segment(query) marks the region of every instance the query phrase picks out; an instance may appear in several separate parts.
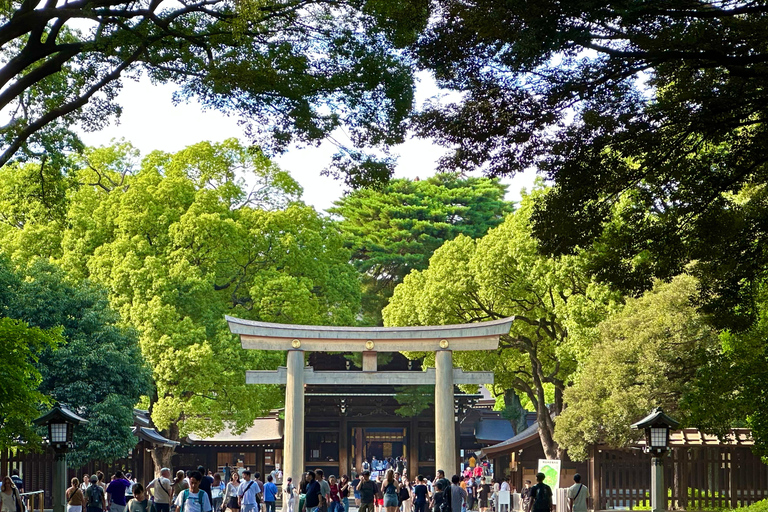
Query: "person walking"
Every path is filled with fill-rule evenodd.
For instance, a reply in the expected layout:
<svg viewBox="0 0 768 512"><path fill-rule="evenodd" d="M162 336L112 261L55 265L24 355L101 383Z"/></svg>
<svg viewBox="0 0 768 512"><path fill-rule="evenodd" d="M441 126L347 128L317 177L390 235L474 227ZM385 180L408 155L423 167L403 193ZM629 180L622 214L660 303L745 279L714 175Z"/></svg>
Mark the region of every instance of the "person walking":
<svg viewBox="0 0 768 512"><path fill-rule="evenodd" d="M176 508L176 512L211 512L212 508L208 494L204 490L200 488L200 484L204 477L199 471L191 471L189 475L189 488L182 491L176 498L174 504Z"/></svg>
<svg viewBox="0 0 768 512"><path fill-rule="evenodd" d="M226 488L225 483L221 480L221 476L218 472L213 475L213 481L211 489L211 494L213 498L212 507L213 511L217 512L223 508L224 493Z"/></svg>
<svg viewBox="0 0 768 512"><path fill-rule="evenodd" d="M294 512L294 508L296 493L296 489L292 482L292 477L288 477L284 486L283 487L283 501L282 499L283 507L282 512Z"/></svg>
<svg viewBox="0 0 768 512"><path fill-rule="evenodd" d="M345 473L341 478L339 495L341 499L342 512L349 512L349 494L351 486L348 476Z"/></svg>
<svg viewBox="0 0 768 512"><path fill-rule="evenodd" d="M10 476L5 476L2 481L2 485L0 488L0 512L22 512L24 507L18 489Z"/></svg>
<svg viewBox="0 0 768 512"><path fill-rule="evenodd" d="M273 475L269 474L266 478L267 482L264 484L263 495L264 502L265 508L265 512L275 512L275 507L276 499L278 491L277 487L273 480Z"/></svg>
<svg viewBox="0 0 768 512"><path fill-rule="evenodd" d="M341 504L340 487L335 476L331 475L328 480L329 490L329 495L328 508L329 512L340 512Z"/></svg>
<svg viewBox="0 0 768 512"><path fill-rule="evenodd" d="M147 494L152 494L152 499L156 512L170 512L170 505L172 501L172 492L173 494L172 484L170 480L171 473L169 468L165 467L161 469L159 476L148 483L146 489Z"/></svg>
<svg viewBox="0 0 768 512"><path fill-rule="evenodd" d="M359 512L374 512L374 504L377 491L375 483L370 479L371 472L366 470L362 472L362 477L360 482L356 488L360 496Z"/></svg>
<svg viewBox="0 0 768 512"><path fill-rule="evenodd" d="M126 504L126 498L127 490L130 488L131 484L124 476L122 471L119 470L115 472L113 480L108 485L106 489L107 501L110 512L125 512Z"/></svg>
<svg viewBox="0 0 768 512"><path fill-rule="evenodd" d="M450 489L445 488L442 480L438 479L434 485L435 491L432 495L430 509L431 507L432 512L450 512Z"/></svg>
<svg viewBox="0 0 768 512"><path fill-rule="evenodd" d="M320 484L316 479L316 473L312 471L307 472L305 479L307 483L305 501L303 510L299 512L318 512L323 496Z"/></svg>
<svg viewBox="0 0 768 512"><path fill-rule="evenodd" d="M198 466L197 470L202 476L199 485L200 489L206 492L208 496L210 503L213 504L212 488L213 482L213 477L208 475L204 467L202 466Z"/></svg>
<svg viewBox="0 0 768 512"><path fill-rule="evenodd" d="M587 512L588 510L589 489L581 482L582 479L580 474L576 473L573 477L574 483L567 491L570 512Z"/></svg>
<svg viewBox="0 0 768 512"><path fill-rule="evenodd" d="M243 479L238 489L238 493L240 508L242 512L257 512L258 503L257 496L261 491L261 490L257 482L251 478L251 473L248 469L243 472Z"/></svg>
<svg viewBox="0 0 768 512"><path fill-rule="evenodd" d="M425 483L425 479L423 475L418 475L412 490L412 501L414 509L414 512L426 512L428 492L428 488Z"/></svg>
<svg viewBox="0 0 768 512"><path fill-rule="evenodd" d="M71 479L71 487L66 492L67 512L82 512L85 502L85 498L81 489L80 488L80 481L77 477Z"/></svg>
<svg viewBox="0 0 768 512"><path fill-rule="evenodd" d="M490 485L486 481L486 477L481 477L478 495L479 499L479 508L480 512L487 512L489 507L489 499L491 491Z"/></svg>
<svg viewBox="0 0 768 512"><path fill-rule="evenodd" d="M84 494L86 501L86 512L101 512L107 508L105 491L99 484L97 474L90 475L90 484L85 490Z"/></svg>
<svg viewBox="0 0 768 512"><path fill-rule="evenodd" d="M353 479L350 485L353 492L354 502L355 500L355 506L359 509L361 505L360 498L360 493L358 489L359 484L362 480L362 474ZM348 507L345 512L349 512Z"/></svg>
<svg viewBox="0 0 768 512"><path fill-rule="evenodd" d="M406 476L402 476L399 492L400 510L403 512L412 512L413 505L411 498L411 488L410 483Z"/></svg>
<svg viewBox="0 0 768 512"><path fill-rule="evenodd" d="M314 473L316 477L316 482L320 485L322 498L320 501L319 508L320 512L328 512L329 503L330 499L330 486L327 480L325 480L324 473L322 469L316 469Z"/></svg>
<svg viewBox="0 0 768 512"><path fill-rule="evenodd" d="M452 484L449 491L450 496L451 512L463 512L462 508L467 497L467 493L461 486L461 477L458 475L452 475Z"/></svg>
<svg viewBox="0 0 768 512"><path fill-rule="evenodd" d="M172 488L172 497L174 498L180 494L185 490L189 488L189 486L185 479L185 472L179 469L176 473L174 480L171 486Z"/></svg>
<svg viewBox="0 0 768 512"><path fill-rule="evenodd" d="M552 492L551 487L544 483L546 475L540 472L536 474L537 484L530 489L530 500L527 512L554 512L554 509L552 501Z"/></svg>
<svg viewBox="0 0 768 512"><path fill-rule="evenodd" d="M260 490L256 496L257 506L256 508L257 512L264 512L263 500L263 496L264 482L260 480L261 473L257 471L253 473L253 479L258 485Z"/></svg>
<svg viewBox="0 0 768 512"><path fill-rule="evenodd" d="M227 483L222 507L225 508L226 512L239 512L240 508L238 493L240 482L239 474L236 470L231 473L230 481Z"/></svg>
<svg viewBox="0 0 768 512"><path fill-rule="evenodd" d="M383 504L386 512L396 512L399 505L398 494L399 488L394 476L394 469L387 469L382 485L382 490L384 502Z"/></svg>
<svg viewBox="0 0 768 512"><path fill-rule="evenodd" d="M127 503L127 512L147 512L149 507L149 492L143 487L141 483L135 483L132 487L132 492L133 498Z"/></svg>
<svg viewBox="0 0 768 512"><path fill-rule="evenodd" d="M521 494L522 508L524 512L528 511L530 505L531 497L531 491L532 485L530 480L525 480L523 490L522 488Z"/></svg>

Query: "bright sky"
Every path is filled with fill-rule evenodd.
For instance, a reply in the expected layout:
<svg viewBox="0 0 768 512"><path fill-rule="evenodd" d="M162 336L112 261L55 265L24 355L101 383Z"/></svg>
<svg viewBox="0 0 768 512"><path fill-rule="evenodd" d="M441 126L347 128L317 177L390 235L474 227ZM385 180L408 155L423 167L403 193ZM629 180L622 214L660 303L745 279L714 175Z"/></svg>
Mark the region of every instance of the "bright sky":
<svg viewBox="0 0 768 512"><path fill-rule="evenodd" d="M217 142L234 136L246 142L243 132L236 119L214 111L203 111L199 104L183 104L174 106L172 100L174 85L156 86L144 79L139 82L126 80L118 99L123 108L120 124L114 124L101 131L82 135L85 143L92 146L107 145L113 139L124 138L145 154L157 149L170 152L177 151L189 145L205 140ZM291 174L304 188L304 200L319 210L325 210L346 191L342 182L320 175L321 170L329 164L335 149L331 144L324 144L317 148L293 149L277 159L277 163ZM399 158L395 177L424 178L434 175L437 158L446 151L428 140L412 139L394 149ZM521 188L531 189L535 175L532 171L503 181L509 185L508 200L519 200ZM439 92L429 77L423 77L417 89L417 100L419 104Z"/></svg>

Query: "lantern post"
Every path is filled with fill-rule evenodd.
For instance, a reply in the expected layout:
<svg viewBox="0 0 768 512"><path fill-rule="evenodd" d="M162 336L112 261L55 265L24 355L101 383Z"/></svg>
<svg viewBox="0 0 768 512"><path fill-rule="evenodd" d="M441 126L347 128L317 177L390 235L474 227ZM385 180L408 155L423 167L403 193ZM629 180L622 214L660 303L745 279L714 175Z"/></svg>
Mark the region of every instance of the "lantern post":
<svg viewBox="0 0 768 512"><path fill-rule="evenodd" d="M65 512L66 507L65 492L68 487L67 476L67 463L66 456L68 449L73 446L73 440L74 426L89 422L67 408L57 404L49 412L33 421L35 425L48 427L48 442L55 452L55 462L53 474L52 500L53 504L53 512Z"/></svg>
<svg viewBox="0 0 768 512"><path fill-rule="evenodd" d="M669 431L678 429L679 423L664 413L662 409L657 407L646 417L631 426L634 430L645 430L645 452L652 454L651 465L651 504L652 512L663 512L666 508L667 491L664 481L664 456L669 448Z"/></svg>

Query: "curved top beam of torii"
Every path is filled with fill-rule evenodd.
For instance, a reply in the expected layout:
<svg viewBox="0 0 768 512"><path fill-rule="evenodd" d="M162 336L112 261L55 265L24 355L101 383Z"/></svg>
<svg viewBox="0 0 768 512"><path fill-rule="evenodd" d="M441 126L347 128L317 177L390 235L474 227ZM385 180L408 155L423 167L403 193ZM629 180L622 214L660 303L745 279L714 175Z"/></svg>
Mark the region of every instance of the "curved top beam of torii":
<svg viewBox="0 0 768 512"><path fill-rule="evenodd" d="M455 351L494 350L498 348L500 336L508 333L515 317L510 317L491 321L468 324L406 327L348 327L281 324L247 320L226 316L231 332L240 335L241 343L244 349L358 352L391 352L410 351L415 352L449 350Z"/></svg>

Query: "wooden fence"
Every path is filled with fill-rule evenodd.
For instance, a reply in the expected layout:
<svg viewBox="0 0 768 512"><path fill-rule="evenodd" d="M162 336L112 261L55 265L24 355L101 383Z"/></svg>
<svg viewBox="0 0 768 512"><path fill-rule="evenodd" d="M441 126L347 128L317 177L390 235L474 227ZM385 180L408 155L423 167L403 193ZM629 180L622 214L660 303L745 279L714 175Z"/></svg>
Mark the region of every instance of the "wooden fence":
<svg viewBox="0 0 768 512"><path fill-rule="evenodd" d="M10 474L13 469L18 469L24 484L24 489L28 491L44 490L44 508L53 508L52 499L53 477L52 472L55 460L55 455L51 449L41 453L27 453L11 454L7 452L0 453L0 475ZM82 467L76 468L68 468L67 483L71 478L76 477L81 480L84 473L92 474L99 470L103 472L107 480L117 470L141 474L141 461L130 458L120 459L111 463L104 463L93 461Z"/></svg>
<svg viewBox="0 0 768 512"><path fill-rule="evenodd" d="M669 451L664 460L665 484L668 489L666 510L714 510L740 507L768 498L768 467L746 447L717 446L713 447L679 447ZM651 473L650 456L639 450L622 451L601 451L596 454L596 468L599 481L599 500L594 503L600 509L650 510Z"/></svg>

